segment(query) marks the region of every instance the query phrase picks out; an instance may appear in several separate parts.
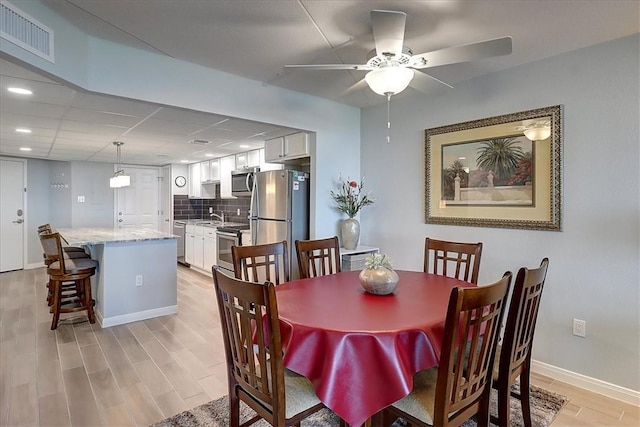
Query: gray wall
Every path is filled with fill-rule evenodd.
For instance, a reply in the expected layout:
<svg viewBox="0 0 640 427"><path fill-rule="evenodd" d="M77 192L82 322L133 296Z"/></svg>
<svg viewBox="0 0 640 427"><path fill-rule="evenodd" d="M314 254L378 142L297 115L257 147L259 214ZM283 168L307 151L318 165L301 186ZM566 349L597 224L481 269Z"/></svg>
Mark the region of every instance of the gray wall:
<svg viewBox="0 0 640 427"><path fill-rule="evenodd" d="M534 360L634 390L640 390L640 290L639 263L640 257L639 226L640 210L639 155L640 80L639 35L576 51L460 84L438 96L415 95L392 100L392 141L388 146L384 141L386 110L384 106L363 110L361 168L378 200L376 204L365 209L361 215L366 241L389 254L398 269L422 269L424 237L485 243L479 281L485 283L496 280L507 270L515 271L522 266L535 267L545 255L551 259L535 340ZM564 231L556 232L434 225L424 223L424 129L558 104L564 104ZM587 338L580 338L572 335L572 318L587 320Z"/></svg>

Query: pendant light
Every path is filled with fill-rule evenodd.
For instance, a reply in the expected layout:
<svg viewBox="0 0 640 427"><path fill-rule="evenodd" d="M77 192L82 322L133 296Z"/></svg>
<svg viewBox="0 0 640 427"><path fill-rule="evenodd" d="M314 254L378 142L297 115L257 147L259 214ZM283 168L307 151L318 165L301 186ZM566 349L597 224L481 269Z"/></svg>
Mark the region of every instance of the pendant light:
<svg viewBox="0 0 640 427"><path fill-rule="evenodd" d="M124 171L121 167L121 147L125 142L115 141L112 144L116 146L117 152L117 158L116 171L110 179L110 188L119 188L123 187L130 186L130 176L126 175Z"/></svg>

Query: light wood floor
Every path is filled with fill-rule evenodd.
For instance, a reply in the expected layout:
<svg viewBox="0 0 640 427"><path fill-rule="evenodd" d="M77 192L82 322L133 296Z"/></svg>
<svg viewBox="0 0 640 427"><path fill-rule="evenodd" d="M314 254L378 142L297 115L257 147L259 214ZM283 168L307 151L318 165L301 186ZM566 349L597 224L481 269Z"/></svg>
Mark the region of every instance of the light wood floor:
<svg viewBox="0 0 640 427"><path fill-rule="evenodd" d="M104 329L86 322L61 324L55 332L50 330L50 316L45 300L45 272L43 268L0 274L0 426L144 426L227 394L224 353L215 298L210 277L179 267L178 278L178 296L179 314ZM640 409L536 374L533 383L568 396L571 400L551 426L640 426Z"/></svg>

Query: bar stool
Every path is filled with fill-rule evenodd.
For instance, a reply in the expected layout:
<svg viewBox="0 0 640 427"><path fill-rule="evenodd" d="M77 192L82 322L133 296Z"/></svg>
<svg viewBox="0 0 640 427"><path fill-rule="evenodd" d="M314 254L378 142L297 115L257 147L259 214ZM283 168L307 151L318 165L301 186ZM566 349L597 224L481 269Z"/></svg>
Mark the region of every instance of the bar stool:
<svg viewBox="0 0 640 427"><path fill-rule="evenodd" d="M85 251L82 247L62 246L64 259L91 258ZM38 227L38 234L50 234L52 231L50 224L44 224ZM47 302L50 307L52 305L53 295L49 280L46 284L47 288ZM44 263L47 267L57 260L57 257L53 256L48 257L46 253L43 254L44 259ZM75 282L66 282L61 285L64 292L75 287ZM60 235L61 240L68 244L64 237Z"/></svg>
<svg viewBox="0 0 640 427"><path fill-rule="evenodd" d="M95 323L95 316L93 308L95 303L91 295L91 284L90 277L95 274L98 262L89 258L68 258L64 256L60 233L43 233L39 235L45 254L46 258L54 260L46 269L49 276L49 290L51 294L52 316L51 330L55 330L61 314L82 311L86 310L88 318L90 323ZM73 284L73 286L66 286L66 284Z"/></svg>
<svg viewBox="0 0 640 427"><path fill-rule="evenodd" d="M66 253L77 252L86 253L85 249L81 247L69 246L68 241L61 234L60 236L65 245L62 250ZM45 233L52 233L53 231L51 225L48 223L38 226L38 234Z"/></svg>

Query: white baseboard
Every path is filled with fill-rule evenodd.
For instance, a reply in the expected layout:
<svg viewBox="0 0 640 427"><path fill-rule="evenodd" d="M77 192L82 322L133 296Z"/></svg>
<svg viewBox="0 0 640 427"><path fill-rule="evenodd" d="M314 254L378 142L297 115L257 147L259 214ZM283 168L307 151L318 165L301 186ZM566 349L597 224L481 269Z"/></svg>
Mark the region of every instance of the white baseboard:
<svg viewBox="0 0 640 427"><path fill-rule="evenodd" d="M117 316L113 316L105 319L100 311L96 310L95 312L98 323L104 328L124 324L157 317L178 313L178 306L174 305L160 308Z"/></svg>
<svg viewBox="0 0 640 427"><path fill-rule="evenodd" d="M27 270L39 268L45 266L43 262L39 262L41 263L37 263L27 264L23 269Z"/></svg>
<svg viewBox="0 0 640 427"><path fill-rule="evenodd" d="M532 360L532 364L531 368L533 372L597 393L609 397L640 407L640 392L626 388L577 373L560 368L538 361Z"/></svg>

